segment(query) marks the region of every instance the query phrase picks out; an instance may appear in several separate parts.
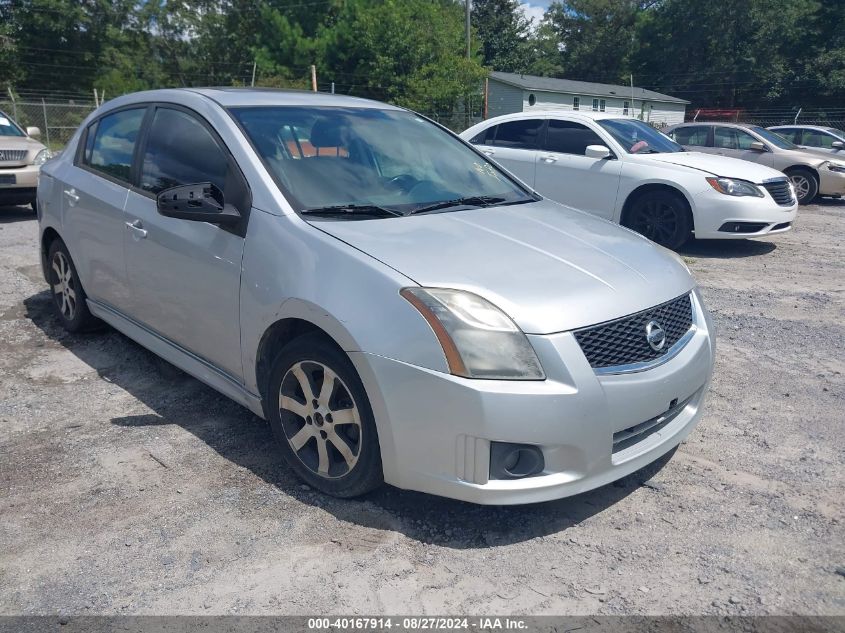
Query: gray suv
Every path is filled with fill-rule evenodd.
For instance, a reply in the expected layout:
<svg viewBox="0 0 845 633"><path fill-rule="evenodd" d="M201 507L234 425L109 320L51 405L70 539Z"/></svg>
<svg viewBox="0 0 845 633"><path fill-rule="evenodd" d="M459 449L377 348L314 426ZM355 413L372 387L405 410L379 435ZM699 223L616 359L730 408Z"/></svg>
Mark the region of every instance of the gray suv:
<svg viewBox="0 0 845 633"><path fill-rule="evenodd" d="M316 93L222 89L143 92L114 99L87 118L60 157L46 164L38 187L40 235L44 269L59 320L69 331L81 331L100 319L270 422L285 460L312 487L344 498L364 493L382 483L482 503L528 503L576 494L625 476L672 450L690 433L700 417L714 360L713 328L697 288L682 259L629 230L541 198L456 136L414 112L372 101Z"/></svg>

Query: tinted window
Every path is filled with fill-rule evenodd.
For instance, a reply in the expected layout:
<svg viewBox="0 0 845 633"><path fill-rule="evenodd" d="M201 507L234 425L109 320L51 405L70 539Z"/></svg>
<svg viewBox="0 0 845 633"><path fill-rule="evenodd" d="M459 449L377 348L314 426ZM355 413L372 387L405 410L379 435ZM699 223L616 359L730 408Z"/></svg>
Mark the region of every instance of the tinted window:
<svg viewBox="0 0 845 633"><path fill-rule="evenodd" d="M791 142L799 144L801 143L801 130L794 128L788 128L784 129L776 129L771 131L781 136Z"/></svg>
<svg viewBox="0 0 845 633"><path fill-rule="evenodd" d="M751 148L751 144L758 141L753 136L741 130L733 128L725 128L717 127L714 132L714 147L735 150L747 150Z"/></svg>
<svg viewBox="0 0 845 633"><path fill-rule="evenodd" d="M211 182L224 191L228 164L227 156L207 129L194 117L181 111L169 109L157 109L150 130L143 158L141 177L141 188L154 193L173 186L203 182Z"/></svg>
<svg viewBox="0 0 845 633"><path fill-rule="evenodd" d="M543 123L542 119L530 119L507 122L499 125L498 124L494 142L495 146L522 149L533 149L536 145L538 135Z"/></svg>
<svg viewBox="0 0 845 633"><path fill-rule="evenodd" d="M544 145L545 150L553 152L580 155L584 155L587 145L607 145L604 141L592 130L581 124L562 120L550 120Z"/></svg>
<svg viewBox="0 0 845 633"><path fill-rule="evenodd" d="M470 144L492 144L496 129L499 126L491 126L484 130L479 133L470 140Z"/></svg>
<svg viewBox="0 0 845 633"><path fill-rule="evenodd" d="M812 147L831 148L834 141L839 140L829 134L817 130L807 129L803 129L803 144Z"/></svg>
<svg viewBox="0 0 845 633"><path fill-rule="evenodd" d="M9 116L0 110L0 136L11 136L22 137L26 135L22 131Z"/></svg>
<svg viewBox="0 0 845 633"><path fill-rule="evenodd" d="M89 128L90 144L86 142L85 161L91 168L129 183L131 179L130 175L134 148L146 108L137 109L125 110L104 116L94 125Z"/></svg>
<svg viewBox="0 0 845 633"><path fill-rule="evenodd" d="M682 145L696 145L703 147L707 145L707 135L709 128L705 125L692 125L688 127L680 127L669 135L676 141Z"/></svg>

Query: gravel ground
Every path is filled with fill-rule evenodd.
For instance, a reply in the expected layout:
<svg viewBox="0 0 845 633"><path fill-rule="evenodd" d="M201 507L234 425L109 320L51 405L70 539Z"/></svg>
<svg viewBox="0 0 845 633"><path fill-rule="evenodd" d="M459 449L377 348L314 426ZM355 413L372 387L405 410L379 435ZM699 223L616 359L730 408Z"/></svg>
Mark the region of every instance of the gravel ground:
<svg viewBox="0 0 845 633"><path fill-rule="evenodd" d="M694 242L684 253L701 286L718 328L718 363L702 423L670 458L612 485L571 499L524 507L482 507L386 488L356 501L336 501L306 488L278 461L265 423L112 330L81 336L64 334L55 320L38 262L36 222L21 208L0 211L0 614L457 614L845 614L845 466L845 240L845 202L831 201L802 209L794 232L762 241Z"/></svg>

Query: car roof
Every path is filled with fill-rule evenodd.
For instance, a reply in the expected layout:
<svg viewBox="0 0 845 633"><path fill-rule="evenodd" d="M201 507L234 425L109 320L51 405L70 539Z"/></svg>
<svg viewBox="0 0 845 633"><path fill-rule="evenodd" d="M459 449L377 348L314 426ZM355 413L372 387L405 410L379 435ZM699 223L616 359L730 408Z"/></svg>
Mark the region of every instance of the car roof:
<svg viewBox="0 0 845 633"><path fill-rule="evenodd" d="M831 132L837 129L829 126L808 125L798 124L784 124L782 125L771 126L767 128L771 130L788 128L793 129L807 129L827 132Z"/></svg>
<svg viewBox="0 0 845 633"><path fill-rule="evenodd" d="M634 117L626 115L587 111L587 112L568 110L552 109L550 110L533 110L526 112L513 113L490 118L485 121L485 123L508 120L513 120L552 117L563 117L573 120L593 121L609 119L622 119L639 120Z"/></svg>
<svg viewBox="0 0 845 633"><path fill-rule="evenodd" d="M403 110L399 107L372 100L342 95L303 90L262 88L206 87L202 88L177 88L153 90L133 93L116 98L122 103L132 103L171 100L180 96L201 95L225 107L252 106L318 106L356 108L372 108L394 110Z"/></svg>

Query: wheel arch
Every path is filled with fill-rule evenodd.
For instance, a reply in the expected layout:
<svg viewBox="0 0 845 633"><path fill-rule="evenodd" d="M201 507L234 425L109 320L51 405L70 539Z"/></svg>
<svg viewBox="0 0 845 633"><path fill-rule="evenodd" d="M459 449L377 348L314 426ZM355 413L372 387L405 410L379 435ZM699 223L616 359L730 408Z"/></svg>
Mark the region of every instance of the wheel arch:
<svg viewBox="0 0 845 633"><path fill-rule="evenodd" d="M693 205L687 193L678 187L673 185L661 182L653 182L640 185L630 192L624 202L620 214L619 223L626 227L627 215L635 202L644 195L649 193L661 191L670 193L679 196L685 203L690 219L691 229L695 231L695 217L693 211Z"/></svg>
<svg viewBox="0 0 845 633"><path fill-rule="evenodd" d="M808 165L799 164L795 164L790 166L783 169L783 173L800 170L810 172L815 178L817 183L821 182L820 181L820 175L818 171L815 167Z"/></svg>
<svg viewBox="0 0 845 633"><path fill-rule="evenodd" d="M42 273L46 282L50 284L48 269L48 264L47 257L51 246L54 241L62 239L57 230L51 226L47 226L42 233L40 243L40 252L42 269Z"/></svg>

